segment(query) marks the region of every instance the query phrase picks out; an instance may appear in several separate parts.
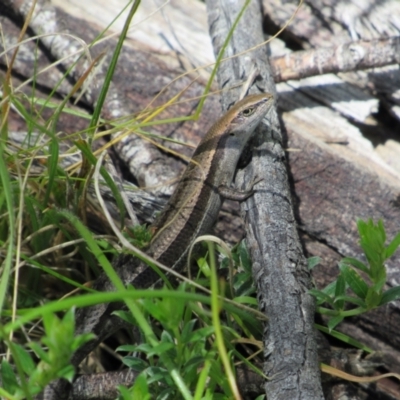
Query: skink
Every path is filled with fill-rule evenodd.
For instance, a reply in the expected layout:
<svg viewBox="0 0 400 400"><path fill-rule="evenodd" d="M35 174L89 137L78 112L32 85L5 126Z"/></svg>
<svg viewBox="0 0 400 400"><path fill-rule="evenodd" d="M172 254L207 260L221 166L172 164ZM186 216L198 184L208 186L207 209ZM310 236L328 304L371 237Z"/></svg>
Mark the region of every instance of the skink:
<svg viewBox="0 0 400 400"><path fill-rule="evenodd" d="M241 201L253 194L252 186L248 191L242 192L230 187L233 180L238 162L244 148L253 135L256 128L272 106L274 98L270 93L248 95L232 107L213 125L196 149L188 166L168 203L151 228L154 235L146 251L149 256L161 263L177 271L181 271L185 263L191 245L197 237L209 231L217 219L222 203L225 198ZM95 346L122 326L120 318L110 315L121 305L113 304L100 304L95 306L79 309L76 315L76 334L92 332L96 335L96 339L82 346L73 356L71 362L76 367ZM154 285L159 279L158 274L149 266L130 255L118 257L114 264L118 274L125 285L130 284L137 288L143 289ZM46 400L68 398L68 393L61 388L62 384L54 382L46 388L42 398ZM115 290L106 275L102 273L94 283L93 288L100 291L110 291Z"/></svg>

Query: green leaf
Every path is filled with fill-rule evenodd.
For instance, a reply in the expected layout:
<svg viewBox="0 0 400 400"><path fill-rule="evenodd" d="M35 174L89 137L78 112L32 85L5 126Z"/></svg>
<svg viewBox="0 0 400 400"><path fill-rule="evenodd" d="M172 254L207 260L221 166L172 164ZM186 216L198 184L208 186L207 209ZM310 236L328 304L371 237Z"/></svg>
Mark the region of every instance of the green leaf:
<svg viewBox="0 0 400 400"><path fill-rule="evenodd" d="M137 357L131 356L127 356L123 358L123 363L129 368L140 372L147 368L149 366L148 362L145 361Z"/></svg>
<svg viewBox="0 0 400 400"><path fill-rule="evenodd" d="M120 351L133 352L137 351L137 345L120 345L116 350L116 351Z"/></svg>
<svg viewBox="0 0 400 400"><path fill-rule="evenodd" d="M173 398L174 392L175 392L174 388L170 387L167 387L169 388L163 390L157 397L156 400L166 400L172 398Z"/></svg>
<svg viewBox="0 0 400 400"><path fill-rule="evenodd" d="M166 329L175 329L179 324L183 317L183 313L185 309L185 302L180 299L170 297L166 297L160 300L156 299L146 299L143 303L146 310L156 319L163 324Z"/></svg>
<svg viewBox="0 0 400 400"><path fill-rule="evenodd" d="M330 332L331 331L345 318L343 316L339 315L335 317L334 317L329 320L327 325Z"/></svg>
<svg viewBox="0 0 400 400"><path fill-rule="evenodd" d="M382 294L382 297L379 305L383 305L392 301L394 301L400 299L400 286L396 286L396 287L391 288L386 291Z"/></svg>
<svg viewBox="0 0 400 400"><path fill-rule="evenodd" d="M66 365L64 368L60 369L57 373L57 377L65 379L71 383L72 383L73 380L75 375L75 370L73 366L71 365Z"/></svg>
<svg viewBox="0 0 400 400"><path fill-rule="evenodd" d="M112 312L112 315L116 315L117 316L126 322L134 326L137 326L137 322L136 321L132 315L132 313L128 311L119 310Z"/></svg>
<svg viewBox="0 0 400 400"><path fill-rule="evenodd" d="M386 240L386 235L382 220L378 220L378 224L377 222L376 226L371 218L366 222L362 220L358 220L357 223L358 228L361 239L365 244L369 246L373 246L375 249L383 247Z"/></svg>
<svg viewBox="0 0 400 400"><path fill-rule="evenodd" d="M43 323L47 339L46 342L49 346L53 345L57 348L58 345L56 337L57 335L57 331L60 325L60 321L58 317L53 313L45 313L43 316Z"/></svg>
<svg viewBox="0 0 400 400"><path fill-rule="evenodd" d="M39 359L47 363L50 363L50 360L47 353L42 348L39 343L33 342L29 342L28 345L35 353Z"/></svg>
<svg viewBox="0 0 400 400"><path fill-rule="evenodd" d="M74 337L71 346L71 351L74 352L84 344L91 340L96 338L95 334L91 333L86 333Z"/></svg>
<svg viewBox="0 0 400 400"><path fill-rule="evenodd" d="M249 252L247 248L244 240L242 240L239 244L238 248L238 252L240 260L240 263L244 270L251 273L252 263Z"/></svg>
<svg viewBox="0 0 400 400"><path fill-rule="evenodd" d="M340 309L340 310L344 308L344 301L340 299L340 297L345 295L346 289L346 282L343 275L341 274L340 274L336 282L335 295L335 303L334 305L335 309ZM337 300L337 299L339 296L339 300Z"/></svg>
<svg viewBox="0 0 400 400"><path fill-rule="evenodd" d="M120 392L120 397L118 398L119 400L121 396L123 400L131 400L132 398L131 391L127 388L124 386L118 386L119 394Z"/></svg>
<svg viewBox="0 0 400 400"><path fill-rule="evenodd" d="M326 315L330 317L335 316L337 313L337 311L330 309L332 308L327 308L319 306L317 306L316 309L317 312L322 315Z"/></svg>
<svg viewBox="0 0 400 400"><path fill-rule="evenodd" d="M335 294L336 290L336 286L337 282L336 280L328 284L324 289L323 287L322 292L326 294L330 297L333 298Z"/></svg>
<svg viewBox="0 0 400 400"><path fill-rule="evenodd" d="M385 251L385 259L387 259L391 257L395 252L399 246L400 244L400 234L399 232L386 248Z"/></svg>
<svg viewBox="0 0 400 400"><path fill-rule="evenodd" d="M386 241L386 234L384 226L383 221L381 218L379 221L378 219L378 225L377 223L378 229L378 234L380 235L379 240L379 242L383 247Z"/></svg>
<svg viewBox="0 0 400 400"><path fill-rule="evenodd" d="M29 353L21 346L15 343L12 343L12 345L14 357L18 357L21 364L23 370L27 375L31 375L35 369L36 368L34 363Z"/></svg>
<svg viewBox="0 0 400 400"><path fill-rule="evenodd" d="M193 366L197 367L204 363L205 357L196 355L187 361L184 366L186 368L193 367Z"/></svg>
<svg viewBox="0 0 400 400"><path fill-rule="evenodd" d="M350 265L364 272L369 275L370 275L370 271L368 267L363 263L359 260L351 257L346 257L342 259L340 263Z"/></svg>
<svg viewBox="0 0 400 400"><path fill-rule="evenodd" d="M198 342L198 341L207 339L209 336L213 334L215 330L213 326L206 326L208 327L201 328L195 331L191 337L188 341L188 343Z"/></svg>
<svg viewBox="0 0 400 400"><path fill-rule="evenodd" d="M211 363L210 376L214 377L214 386L220 386L225 393L230 393L230 389L229 384L226 378L225 371L222 370L222 366L220 362L218 362L215 360L210 360Z"/></svg>
<svg viewBox="0 0 400 400"><path fill-rule="evenodd" d="M205 257L199 257L197 260L197 264L200 270L204 275L207 278L209 278L211 273L211 270L208 264L207 258Z"/></svg>
<svg viewBox="0 0 400 400"><path fill-rule="evenodd" d="M375 277L377 273L379 268L381 268L385 258L385 246L386 236L382 220L379 220L376 226L370 218L366 223L360 220L358 222L360 237L360 244L363 249L366 256L369 262L370 266L370 274L371 278Z"/></svg>
<svg viewBox="0 0 400 400"><path fill-rule="evenodd" d="M333 301L331 297L322 291L320 291L316 289L310 289L309 292L311 294L315 297L316 297L318 304L319 305L325 302L333 306Z"/></svg>
<svg viewBox="0 0 400 400"><path fill-rule="evenodd" d="M242 296L249 296L255 293L255 288L253 280L252 275L250 272L244 271L245 272L240 272L234 275L234 291L236 295L237 296L241 297Z"/></svg>
<svg viewBox="0 0 400 400"><path fill-rule="evenodd" d="M193 334L193 330L197 322L197 320L195 319L191 319L193 320L188 321L184 326L181 333L181 339L182 343L185 343L189 341Z"/></svg>
<svg viewBox="0 0 400 400"><path fill-rule="evenodd" d="M123 386L119 386L118 389L123 397L124 400L139 399L147 400L151 399L147 382L146 378L144 374L139 374L135 380L134 384L129 390Z"/></svg>
<svg viewBox="0 0 400 400"><path fill-rule="evenodd" d="M377 293L380 293L386 282L387 278L386 271L386 269L383 265L382 268L380 268L377 274L373 280L374 283L373 288Z"/></svg>
<svg viewBox="0 0 400 400"><path fill-rule="evenodd" d="M148 352L148 356L151 357L155 355L159 356L164 353L168 352L170 350L175 350L175 344L173 343L164 342L154 347Z"/></svg>
<svg viewBox="0 0 400 400"><path fill-rule="evenodd" d="M337 301L343 300L345 302L351 303L361 307L366 308L366 306L365 301L359 298L351 296L343 295L344 296L339 296L335 299L335 303ZM343 310L343 307L342 308Z"/></svg>
<svg viewBox="0 0 400 400"><path fill-rule="evenodd" d="M173 337L168 331L164 330L161 334L161 342L166 343L174 343L174 339Z"/></svg>
<svg viewBox="0 0 400 400"><path fill-rule="evenodd" d="M233 300L238 303L241 304L245 304L249 305L258 306L258 300L253 297L247 296L242 295L242 296L235 297Z"/></svg>
<svg viewBox="0 0 400 400"><path fill-rule="evenodd" d="M308 258L307 263L308 261L308 270L312 270L316 265L320 264L321 260L321 257L316 256Z"/></svg>
<svg viewBox="0 0 400 400"><path fill-rule="evenodd" d="M366 297L365 302L367 306L368 310L372 309L376 307L380 304L382 296L381 294L376 292L373 288L369 288L368 291L368 293Z"/></svg>
<svg viewBox="0 0 400 400"><path fill-rule="evenodd" d="M135 346L135 350L133 351L143 352L147 354L148 354L152 351L153 347L149 344L145 343L138 344L140 345Z"/></svg>
<svg viewBox="0 0 400 400"><path fill-rule="evenodd" d="M366 245L362 247L366 256L370 266L370 274L373 278L375 269L379 267L381 265L383 261L381 256L381 252L378 251L372 247ZM383 254L384 250L385 249L381 249Z"/></svg>
<svg viewBox="0 0 400 400"><path fill-rule="evenodd" d="M16 378L15 374L12 368L9 363L5 360L3 359L1 363L1 371L0 371L2 386L5 390L13 394L19 389L19 385Z"/></svg>
<svg viewBox="0 0 400 400"><path fill-rule="evenodd" d="M342 274L346 282L353 291L357 296L364 300L368 293L368 286L362 278L356 271L349 267L345 265L339 265Z"/></svg>
<svg viewBox="0 0 400 400"><path fill-rule="evenodd" d="M364 221L360 219L358 220L357 221L357 226L359 233L360 237L366 236L367 232L366 226L367 228L367 223Z"/></svg>
<svg viewBox="0 0 400 400"><path fill-rule="evenodd" d="M366 352L368 353L372 353L374 351L360 342L359 342L347 335L342 333L335 330L331 330L331 331L325 327L318 324L315 324L318 330L322 332L326 333L337 339L354 347L361 349Z"/></svg>
<svg viewBox="0 0 400 400"><path fill-rule="evenodd" d="M157 367L150 367L145 371L149 377L148 382L149 384L155 382L159 383L163 381L163 382L167 383L168 386L172 386L173 384L172 380L170 376L170 375L166 369Z"/></svg>
<svg viewBox="0 0 400 400"><path fill-rule="evenodd" d="M180 323L183 318L183 314L186 306L185 302L180 299L174 298L169 298L167 297L161 300L161 308L167 320L165 324L168 328L173 329L177 327Z"/></svg>
<svg viewBox="0 0 400 400"><path fill-rule="evenodd" d="M73 332L75 328L75 308L70 308L65 314L63 318L62 319L62 324L69 329L70 329L73 331L68 333L73 333Z"/></svg>

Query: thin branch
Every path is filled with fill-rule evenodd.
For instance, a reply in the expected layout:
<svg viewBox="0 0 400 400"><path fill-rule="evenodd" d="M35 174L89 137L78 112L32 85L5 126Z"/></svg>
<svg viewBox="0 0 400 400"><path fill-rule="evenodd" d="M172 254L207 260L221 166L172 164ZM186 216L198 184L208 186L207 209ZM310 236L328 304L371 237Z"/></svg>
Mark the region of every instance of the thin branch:
<svg viewBox="0 0 400 400"><path fill-rule="evenodd" d="M387 39L380 39L368 41L355 41L335 47L314 49L310 50L294 52L280 57L275 57L271 59L271 67L273 72L275 83L282 82L292 79L301 79L307 77L329 73L334 73L367 69L400 63L400 36Z"/></svg>

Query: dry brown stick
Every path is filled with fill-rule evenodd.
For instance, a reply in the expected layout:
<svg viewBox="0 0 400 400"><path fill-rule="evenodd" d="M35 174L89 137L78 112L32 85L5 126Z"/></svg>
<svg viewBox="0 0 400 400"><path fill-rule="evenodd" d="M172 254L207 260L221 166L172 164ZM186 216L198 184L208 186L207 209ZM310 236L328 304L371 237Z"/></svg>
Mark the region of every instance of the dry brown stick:
<svg viewBox="0 0 400 400"><path fill-rule="evenodd" d="M269 325L266 329L263 340L265 361L264 373L271 378L265 383L266 393L269 400L284 399L323 399L321 387L314 328L313 327L314 301L308 290L311 284L306 262L299 239L293 211L280 129L276 112L271 118L269 126L262 126L254 143L253 160L246 170L245 177L247 184L257 177L265 179L257 185L255 195L242 206L242 212L246 214L247 243L252 257L254 279L256 283L260 307L269 318ZM218 74L218 80L222 89L231 86L232 82L248 77L254 68L260 72L251 90L253 92L258 90L276 93L272 76L269 67L266 49L259 48L221 64ZM228 56L240 53L263 41L260 5L258 1L252 0L235 30L225 55ZM219 52L235 19L245 1L208 0L209 23L215 54ZM238 92L224 92L222 102L225 109L238 96Z"/></svg>
<svg viewBox="0 0 400 400"><path fill-rule="evenodd" d="M271 66L276 83L286 81L292 79L299 79L307 77L329 73L334 73L380 67L400 63L400 36L387 39L380 39L368 41L355 41L335 47L314 49L310 50L294 52L280 57L275 57L271 59Z"/></svg>

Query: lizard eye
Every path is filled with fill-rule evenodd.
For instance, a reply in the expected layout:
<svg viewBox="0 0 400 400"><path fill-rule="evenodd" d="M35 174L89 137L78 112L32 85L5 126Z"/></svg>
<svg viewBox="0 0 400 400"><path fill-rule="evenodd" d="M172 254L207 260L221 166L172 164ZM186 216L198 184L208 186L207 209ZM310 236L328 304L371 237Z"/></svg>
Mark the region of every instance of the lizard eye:
<svg viewBox="0 0 400 400"><path fill-rule="evenodd" d="M243 110L242 112L243 116L247 117L253 114L255 110L255 108L254 107L250 107L248 108Z"/></svg>

